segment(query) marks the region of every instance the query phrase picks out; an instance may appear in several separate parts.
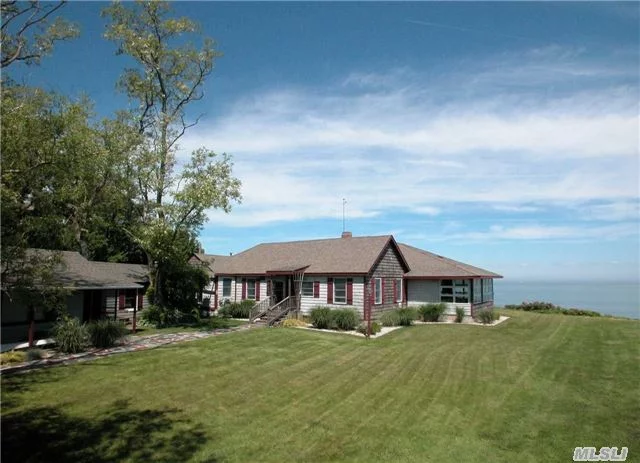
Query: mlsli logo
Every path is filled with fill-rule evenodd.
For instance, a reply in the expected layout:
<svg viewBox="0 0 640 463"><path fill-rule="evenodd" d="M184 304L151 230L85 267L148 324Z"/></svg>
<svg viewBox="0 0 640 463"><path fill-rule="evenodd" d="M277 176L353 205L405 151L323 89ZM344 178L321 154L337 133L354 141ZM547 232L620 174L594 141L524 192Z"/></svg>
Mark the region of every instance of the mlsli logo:
<svg viewBox="0 0 640 463"><path fill-rule="evenodd" d="M626 461L628 453L628 447L622 447L618 454L618 447L601 447L598 452L595 447L576 447L574 450L573 461Z"/></svg>

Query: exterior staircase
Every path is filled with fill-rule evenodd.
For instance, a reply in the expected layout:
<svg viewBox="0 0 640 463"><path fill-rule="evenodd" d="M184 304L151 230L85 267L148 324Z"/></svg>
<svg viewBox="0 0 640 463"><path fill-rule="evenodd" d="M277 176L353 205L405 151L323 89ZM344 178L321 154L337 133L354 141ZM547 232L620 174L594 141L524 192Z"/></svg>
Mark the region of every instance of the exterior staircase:
<svg viewBox="0 0 640 463"><path fill-rule="evenodd" d="M272 296L264 300L257 304L252 311L250 319L250 323L254 323L264 324L267 326L274 326L280 322L292 311L297 309L297 300L296 296L289 296L276 304L272 305Z"/></svg>

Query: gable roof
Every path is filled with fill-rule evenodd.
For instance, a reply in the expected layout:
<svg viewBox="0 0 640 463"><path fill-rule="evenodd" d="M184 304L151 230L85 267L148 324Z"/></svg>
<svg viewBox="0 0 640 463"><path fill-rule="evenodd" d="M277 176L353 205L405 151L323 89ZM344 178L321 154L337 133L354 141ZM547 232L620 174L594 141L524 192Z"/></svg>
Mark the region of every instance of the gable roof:
<svg viewBox="0 0 640 463"><path fill-rule="evenodd" d="M370 271L388 245L398 247L391 234L382 236L355 237L313 240L260 244L238 254L231 256L198 255L198 259L209 262L213 259L213 271L217 274L235 275L248 274L264 274L272 272L291 272L295 270L305 269L306 274L365 274ZM400 251L399 253L406 270L410 269Z"/></svg>
<svg viewBox="0 0 640 463"><path fill-rule="evenodd" d="M502 278L502 276L484 269L453 260L430 252L401 243L399 243L399 247L404 255L411 269L404 277L410 278L466 278L481 277L494 278Z"/></svg>
<svg viewBox="0 0 640 463"><path fill-rule="evenodd" d="M147 281L147 269L146 265L90 261L77 252L69 251L54 251L39 249L30 249L29 252L49 256L59 253L62 261L56 266L54 278L56 284L68 289L98 289L121 288L142 288Z"/></svg>

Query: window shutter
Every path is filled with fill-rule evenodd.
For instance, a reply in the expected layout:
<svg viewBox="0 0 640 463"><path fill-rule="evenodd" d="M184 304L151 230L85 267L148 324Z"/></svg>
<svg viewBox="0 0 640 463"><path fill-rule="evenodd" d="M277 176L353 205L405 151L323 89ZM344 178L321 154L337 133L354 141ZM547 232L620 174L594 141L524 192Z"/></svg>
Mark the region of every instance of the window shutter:
<svg viewBox="0 0 640 463"><path fill-rule="evenodd" d="M347 289L346 287L347 295L347 305L352 305L353 303L353 279L348 277L347 282Z"/></svg>
<svg viewBox="0 0 640 463"><path fill-rule="evenodd" d="M260 300L260 289L261 281L260 279L256 279L255 282L255 300L258 301Z"/></svg>
<svg viewBox="0 0 640 463"><path fill-rule="evenodd" d="M242 281L242 288L241 299L244 300L246 299L246 292L247 294L246 287L246 279L243 278Z"/></svg>
<svg viewBox="0 0 640 463"><path fill-rule="evenodd" d="M385 304L385 278L381 278L381 304Z"/></svg>
<svg viewBox="0 0 640 463"><path fill-rule="evenodd" d="M314 281L313 284L313 297L315 298L319 298L320 296L320 282L318 281Z"/></svg>
<svg viewBox="0 0 640 463"><path fill-rule="evenodd" d="M120 290L119 292L118 301L118 308L119 310L123 310L125 305L125 292L124 290Z"/></svg>
<svg viewBox="0 0 640 463"><path fill-rule="evenodd" d="M333 278L328 278L327 281L327 303L332 305L333 301Z"/></svg>

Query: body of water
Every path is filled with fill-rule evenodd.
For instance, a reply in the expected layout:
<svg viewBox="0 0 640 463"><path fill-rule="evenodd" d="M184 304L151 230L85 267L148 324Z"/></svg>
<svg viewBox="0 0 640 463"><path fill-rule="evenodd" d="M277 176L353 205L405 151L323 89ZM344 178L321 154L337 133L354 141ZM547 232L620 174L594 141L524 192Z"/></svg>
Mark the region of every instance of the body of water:
<svg viewBox="0 0 640 463"><path fill-rule="evenodd" d="M496 279L494 283L494 296L496 305L501 306L508 304L518 304L524 301L540 301L549 302L567 308L578 308L592 310L605 314L634 318L640 318L640 284L636 282L602 282L598 281L584 282L573 281L569 282L513 281L506 279Z"/></svg>

